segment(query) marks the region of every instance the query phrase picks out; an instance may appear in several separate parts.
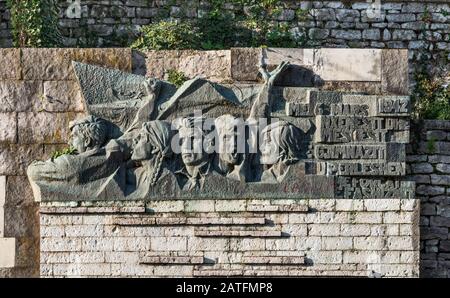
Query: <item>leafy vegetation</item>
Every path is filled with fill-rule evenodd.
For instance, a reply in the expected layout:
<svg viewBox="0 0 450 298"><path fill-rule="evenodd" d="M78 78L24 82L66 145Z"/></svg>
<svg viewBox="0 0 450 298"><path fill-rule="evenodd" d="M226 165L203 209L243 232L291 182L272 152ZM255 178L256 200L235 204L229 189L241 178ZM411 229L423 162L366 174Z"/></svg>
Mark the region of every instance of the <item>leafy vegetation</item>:
<svg viewBox="0 0 450 298"><path fill-rule="evenodd" d="M149 50L156 50L173 49L177 50L182 49L188 49L199 48L200 42L200 35L195 27L189 22L178 23L169 21L161 21L147 26L143 26L141 31L142 35L132 44L133 48Z"/></svg>
<svg viewBox="0 0 450 298"><path fill-rule="evenodd" d="M412 98L414 105L414 118L427 119L450 120L450 89L449 80L445 74L432 74L427 60L424 58L419 65L414 77L416 85L412 93ZM448 57L446 57L442 65L449 65Z"/></svg>
<svg viewBox="0 0 450 298"><path fill-rule="evenodd" d="M17 47L57 47L62 45L62 38L58 28L58 9L54 0L6 0L11 13L11 21L14 44Z"/></svg>
<svg viewBox="0 0 450 298"><path fill-rule="evenodd" d="M182 86L184 82L185 82L190 79L182 72L172 69L167 71L168 81L173 84L178 88Z"/></svg>
<svg viewBox="0 0 450 298"><path fill-rule="evenodd" d="M63 155L72 155L76 153L76 149L72 147L69 147L61 150L57 150L51 153L51 159L52 161L59 157Z"/></svg>
<svg viewBox="0 0 450 298"><path fill-rule="evenodd" d="M164 20L142 27L140 36L131 47L139 49L152 49L156 50L167 49L191 49L214 50L227 49L233 47L298 47L305 44L306 39L294 34L286 23L276 21L283 9L283 2L279 0L230 0L230 4L244 7L232 13L224 8L224 1L208 0L208 11L195 21L183 20L177 22ZM303 11L295 15L300 21L306 17L307 11Z"/></svg>

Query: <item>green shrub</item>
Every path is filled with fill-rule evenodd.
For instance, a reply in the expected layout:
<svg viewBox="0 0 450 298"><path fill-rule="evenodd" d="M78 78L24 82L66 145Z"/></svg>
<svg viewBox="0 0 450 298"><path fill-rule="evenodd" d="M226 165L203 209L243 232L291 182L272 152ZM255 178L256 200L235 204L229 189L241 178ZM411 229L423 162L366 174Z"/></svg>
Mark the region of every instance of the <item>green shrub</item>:
<svg viewBox="0 0 450 298"><path fill-rule="evenodd" d="M201 36L198 31L198 29L189 22L183 22L179 23L168 21L159 21L159 22L150 24L142 27L141 30L141 36L132 44L132 48L144 50L167 50L190 49L195 49L200 47L200 40Z"/></svg>
<svg viewBox="0 0 450 298"><path fill-rule="evenodd" d="M416 118L427 119L450 120L450 88L449 83L446 78L439 75L434 75L430 73L428 61L422 60L420 66L416 71L414 77L416 84L412 94L412 100L414 104L414 109L413 113ZM448 64L448 61L445 61L444 64Z"/></svg>
<svg viewBox="0 0 450 298"><path fill-rule="evenodd" d="M14 45L17 47L59 47L62 43L62 38L58 26L58 9L54 0L6 0L11 13L11 22Z"/></svg>
<svg viewBox="0 0 450 298"><path fill-rule="evenodd" d="M177 88L181 87L185 81L189 80L189 78L182 72L172 69L167 71L168 79L167 79L170 83L174 84Z"/></svg>
<svg viewBox="0 0 450 298"><path fill-rule="evenodd" d="M59 157L63 155L74 155L76 153L76 149L72 147L69 147L61 150L57 150L51 153L51 159L52 161Z"/></svg>
<svg viewBox="0 0 450 298"><path fill-rule="evenodd" d="M179 49L192 49L213 50L228 49L232 47L259 47L263 46L280 47L298 47L304 45L306 40L298 37L293 34L287 24L281 24L275 20L283 9L283 3L279 0L230 0L230 3L245 8L235 11L235 15L224 10L224 1L214 0L209 0L207 13L193 21L182 20L178 22L161 21L142 27L139 37L131 47L144 50ZM303 18L310 12L306 10L296 17Z"/></svg>

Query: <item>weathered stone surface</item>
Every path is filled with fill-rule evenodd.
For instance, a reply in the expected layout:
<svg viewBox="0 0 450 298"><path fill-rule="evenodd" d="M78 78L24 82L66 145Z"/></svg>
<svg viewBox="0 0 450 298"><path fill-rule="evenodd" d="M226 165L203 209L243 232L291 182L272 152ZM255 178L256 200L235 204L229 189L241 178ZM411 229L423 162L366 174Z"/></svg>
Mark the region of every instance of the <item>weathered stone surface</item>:
<svg viewBox="0 0 450 298"><path fill-rule="evenodd" d="M412 173L423 174L432 173L433 171L433 167L431 164L427 163L415 163L411 164L411 169Z"/></svg>
<svg viewBox="0 0 450 298"><path fill-rule="evenodd" d="M36 237L39 233L39 224L38 207L35 203L34 205L24 206L19 206L9 205L5 206L5 230L4 232L6 237Z"/></svg>
<svg viewBox="0 0 450 298"><path fill-rule="evenodd" d="M0 49L0 65L2 65L0 72L0 80L17 80L21 78L21 74L20 53L20 49Z"/></svg>
<svg viewBox="0 0 450 298"><path fill-rule="evenodd" d="M444 194L445 192L445 188L443 187L427 185L418 185L416 189L416 193L422 195L437 195Z"/></svg>
<svg viewBox="0 0 450 298"><path fill-rule="evenodd" d="M262 49L262 53L263 61L270 67L275 67L279 65L284 61L287 61L294 65L301 66L310 67L313 65L314 61L313 62L314 51L311 49L287 48L269 48L271 47Z"/></svg>
<svg viewBox="0 0 450 298"><path fill-rule="evenodd" d="M231 75L234 80L239 81L256 81L258 78L258 66L261 60L261 56L262 54L261 49L251 48L232 48L231 51Z"/></svg>
<svg viewBox="0 0 450 298"><path fill-rule="evenodd" d="M27 176L17 176L13 175L7 177L6 182L6 201L9 206L16 206L18 207L30 205L35 205L33 194Z"/></svg>
<svg viewBox="0 0 450 298"><path fill-rule="evenodd" d="M37 103L36 111L59 112L80 112L85 110L83 98L81 92L79 85L75 82L71 81L45 81L43 85L43 96L38 104Z"/></svg>
<svg viewBox="0 0 450 298"><path fill-rule="evenodd" d="M220 82L226 81L231 79L231 66L230 68L231 60L231 52L228 50L224 50L220 51L200 51L193 55L181 56L179 63L179 70L183 71L189 78L200 77L211 81Z"/></svg>
<svg viewBox="0 0 450 298"><path fill-rule="evenodd" d="M143 234L141 227L131 226L112 227L109 215L94 215L95 221L85 214L41 214L41 274L47 276L57 276L54 269L48 271L48 266L56 268L60 276L90 276L97 264L110 265L115 276L205 276L218 276L256 274L263 276L284 275L313 276L322 275L367 276L367 266L395 264L410 273L389 271L392 276L417 275L418 261L418 239L411 237L418 223L413 221L412 211L398 212L400 200L385 200L380 208L375 200L366 203L360 199L360 205L336 212L330 200L308 200L308 205L318 209L312 213L293 212L288 218L281 214L277 216L270 215L271 220L264 225L242 227L238 225L225 227L220 221L225 213L198 214L197 228L192 228L187 225L174 226L146 227L145 231L154 234ZM153 217L174 218L175 213L180 216L179 208ZM225 217L249 216L249 212L235 211ZM106 277L112 272L106 266L95 273ZM252 200L252 205L273 206L269 201ZM101 229L112 231L106 236L98 236ZM61 235L60 227L70 232L70 237ZM292 201L293 206L303 205L303 201ZM77 270L70 269L70 264L76 262ZM364 211L363 206L370 206L371 212ZM148 218L148 214L136 219ZM323 223L317 223L318 219L324 219ZM379 222L380 226L374 226L373 222ZM382 225L383 217L388 222ZM192 237L196 233L203 237ZM372 224L357 223L364 221ZM189 213L184 213L187 220ZM201 223L202 218L208 220ZM58 226L52 226L57 221ZM398 223L403 223L401 229Z"/></svg>
<svg viewBox="0 0 450 298"><path fill-rule="evenodd" d="M149 77L164 79L169 70L175 70L183 72L189 78L199 77L217 82L229 81L231 78L231 66L231 50L215 51L205 51L181 50L179 51L166 51L162 52L158 51L148 51L144 52L146 64L146 75Z"/></svg>
<svg viewBox="0 0 450 298"><path fill-rule="evenodd" d="M16 143L17 141L17 114L15 113L1 113L0 111L0 143L8 144L9 143Z"/></svg>
<svg viewBox="0 0 450 298"><path fill-rule="evenodd" d="M382 50L381 59L381 77L382 89L383 93L402 95L408 95L409 91L408 70L408 51L403 49L396 50L390 49L392 50Z"/></svg>
<svg viewBox="0 0 450 298"><path fill-rule="evenodd" d="M374 40L379 40L381 36L380 30L378 29L364 29L362 33L362 37L363 39Z"/></svg>
<svg viewBox="0 0 450 298"><path fill-rule="evenodd" d="M368 50L368 51L361 49L319 49L315 51L314 60L314 70L323 80L336 81L381 81L381 50Z"/></svg>
<svg viewBox="0 0 450 298"><path fill-rule="evenodd" d="M357 30L332 30L331 32L331 36L332 36L339 39L350 40L356 40L361 38L361 31Z"/></svg>
<svg viewBox="0 0 450 298"><path fill-rule="evenodd" d="M73 72L71 62L75 61L87 63L121 70L127 72L131 72L132 68L132 60L131 49L44 49L22 49L22 56L23 80L76 80Z"/></svg>
<svg viewBox="0 0 450 298"><path fill-rule="evenodd" d="M82 117L84 113L69 113L29 112L18 114L18 121L19 143L24 144L47 143L66 143L69 139L69 122L75 119Z"/></svg>
<svg viewBox="0 0 450 298"><path fill-rule="evenodd" d="M436 170L442 173L446 173L446 174L450 173L450 164L448 164L440 163L436 165Z"/></svg>
<svg viewBox="0 0 450 298"><path fill-rule="evenodd" d="M43 153L43 146L39 144L25 145L21 145L12 144L8 145L0 145L0 175L25 175L26 169L31 162L41 157Z"/></svg>
<svg viewBox="0 0 450 298"><path fill-rule="evenodd" d="M0 251L2 252L0 255L0 268L11 268L15 266L15 258L16 254L15 251L16 243L16 239L14 238L0 238Z"/></svg>
<svg viewBox="0 0 450 298"><path fill-rule="evenodd" d="M327 29L314 28L310 28L308 32L310 38L313 39L324 39L328 37L330 33L331 32Z"/></svg>
<svg viewBox="0 0 450 298"><path fill-rule="evenodd" d="M20 81L7 80L3 81L0 81L0 112L16 112L31 111L35 104L40 102L40 98L42 94L42 83L38 81Z"/></svg>

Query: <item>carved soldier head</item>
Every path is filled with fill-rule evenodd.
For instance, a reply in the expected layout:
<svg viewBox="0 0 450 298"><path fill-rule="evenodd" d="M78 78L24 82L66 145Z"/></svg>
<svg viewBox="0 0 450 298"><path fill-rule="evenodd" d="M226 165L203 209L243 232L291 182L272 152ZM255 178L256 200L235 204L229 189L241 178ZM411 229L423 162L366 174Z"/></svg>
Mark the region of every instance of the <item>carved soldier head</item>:
<svg viewBox="0 0 450 298"><path fill-rule="evenodd" d="M215 121L215 127L217 134L217 151L220 159L223 163L231 165L235 165L239 163L241 154L238 153L238 143L239 123L237 118L231 115L228 114L217 117Z"/></svg>
<svg viewBox="0 0 450 298"><path fill-rule="evenodd" d="M179 133L181 156L184 164L188 166L197 166L206 162L213 150L213 138L209 134L210 131L204 130L204 125L205 119L200 117L188 117L186 118L178 119L174 122L175 126Z"/></svg>
<svg viewBox="0 0 450 298"><path fill-rule="evenodd" d="M69 127L71 131L71 139L69 143L72 147L76 149L78 153L82 153L88 150L98 149L102 147L106 142L108 138L108 123L104 119L93 116L88 116L82 119L70 122Z"/></svg>
<svg viewBox="0 0 450 298"><path fill-rule="evenodd" d="M260 160L261 164L269 166L281 162L287 164L291 164L299 160L298 159L300 149L301 133L300 129L284 121L279 121L266 126L262 131L261 156Z"/></svg>
<svg viewBox="0 0 450 298"><path fill-rule="evenodd" d="M162 121L156 120L144 123L143 124L140 133L134 141L133 151L131 159L136 161L149 160L154 156L166 157L172 153L171 146L170 148L172 133L171 128L169 123Z"/></svg>

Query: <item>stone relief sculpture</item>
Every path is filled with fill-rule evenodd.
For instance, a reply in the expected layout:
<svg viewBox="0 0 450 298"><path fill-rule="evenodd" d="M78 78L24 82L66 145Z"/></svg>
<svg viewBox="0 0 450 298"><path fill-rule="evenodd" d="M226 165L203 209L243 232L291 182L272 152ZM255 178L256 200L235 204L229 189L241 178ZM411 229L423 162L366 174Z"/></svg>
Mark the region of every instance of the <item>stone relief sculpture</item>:
<svg viewBox="0 0 450 298"><path fill-rule="evenodd" d="M70 124L71 138L69 143L77 152L73 155L64 155L55 159L32 162L27 171L36 197L48 200L146 200L172 198L298 198L351 197L363 193L367 197L391 193L397 197L410 196L411 184L399 178L404 174L404 157L401 153L408 140L409 97L372 97L359 94L345 94L337 92L321 91L314 87L280 87L275 85L290 64L284 61L272 70L261 62L258 68L264 83L260 85L220 85L197 78L187 81L178 89L168 82L75 62L73 64L86 104L88 116ZM379 153L374 161L368 157L373 150ZM368 111L363 115L347 113L356 110Z"/></svg>

